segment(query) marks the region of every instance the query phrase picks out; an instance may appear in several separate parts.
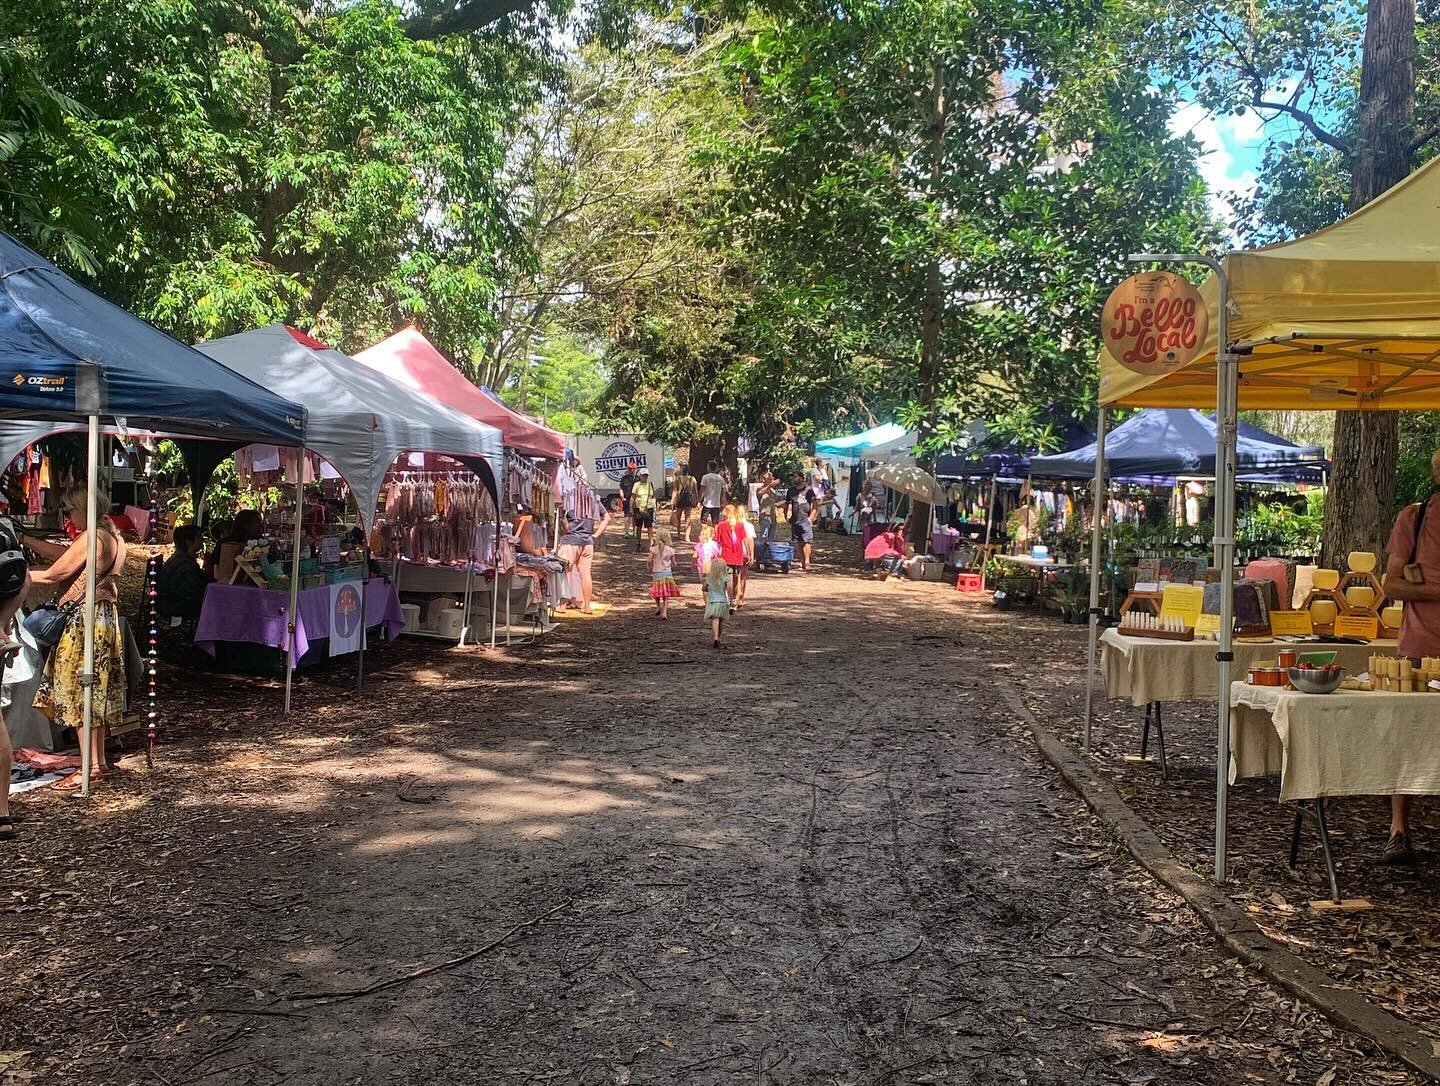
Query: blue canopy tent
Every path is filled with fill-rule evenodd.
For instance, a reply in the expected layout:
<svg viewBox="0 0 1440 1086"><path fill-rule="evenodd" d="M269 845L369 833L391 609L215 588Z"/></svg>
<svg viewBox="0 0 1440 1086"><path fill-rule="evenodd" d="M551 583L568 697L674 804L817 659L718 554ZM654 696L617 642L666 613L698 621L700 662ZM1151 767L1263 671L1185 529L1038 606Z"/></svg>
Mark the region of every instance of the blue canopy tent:
<svg viewBox="0 0 1440 1086"><path fill-rule="evenodd" d="M887 423L853 435L817 441L815 446L817 455L842 459L884 460L896 452L909 452L916 442L916 436L899 424Z"/></svg>
<svg viewBox="0 0 1440 1086"><path fill-rule="evenodd" d="M0 362L7 367L0 382L0 418L69 423L84 419L88 430L88 521L96 525L100 423L230 443L231 448L256 440L296 447L304 440L304 413L300 407L243 378L76 283L46 259L0 231ZM85 646L82 679L85 691L82 734L82 794L88 794L93 703L96 535L90 531L85 580Z"/></svg>
<svg viewBox="0 0 1440 1086"><path fill-rule="evenodd" d="M1215 473L1215 421L1201 412L1193 409L1146 409L1126 420L1105 438L1106 476L1118 481L1157 485L1172 484L1177 477L1213 478ZM1247 424L1241 424L1237 440L1238 479L1253 482L1321 482L1328 465L1319 446L1300 446ZM1031 475L1055 479L1094 479L1097 444L1093 443L1056 455L1032 457L1029 466Z"/></svg>

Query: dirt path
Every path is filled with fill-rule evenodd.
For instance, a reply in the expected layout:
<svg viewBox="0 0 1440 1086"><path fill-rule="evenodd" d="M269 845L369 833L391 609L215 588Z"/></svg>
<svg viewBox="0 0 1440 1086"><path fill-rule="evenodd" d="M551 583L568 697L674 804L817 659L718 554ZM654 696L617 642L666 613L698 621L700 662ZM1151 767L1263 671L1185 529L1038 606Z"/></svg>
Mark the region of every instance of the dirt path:
<svg viewBox="0 0 1440 1086"><path fill-rule="evenodd" d="M7 854L0 922L0 1081L215 1083L1031 1083L1372 1083L1410 1079L1225 958L1184 908L1118 853L1022 739L995 687L1022 672L1044 684L1037 646L990 611L940 586L875 584L842 567L757 579L725 653L710 650L696 606L657 624L641 595L641 564L614 540L598 572L617 608L601 621L568 621L541 643L490 658L404 642L388 651L363 699L344 689L342 672L309 680L290 721L277 720L275 690L175 674L167 692L173 733L156 775L123 773L93 805L44 795L29 803L24 846ZM474 952L528 920L507 942L466 962L360 996L359 990Z"/></svg>

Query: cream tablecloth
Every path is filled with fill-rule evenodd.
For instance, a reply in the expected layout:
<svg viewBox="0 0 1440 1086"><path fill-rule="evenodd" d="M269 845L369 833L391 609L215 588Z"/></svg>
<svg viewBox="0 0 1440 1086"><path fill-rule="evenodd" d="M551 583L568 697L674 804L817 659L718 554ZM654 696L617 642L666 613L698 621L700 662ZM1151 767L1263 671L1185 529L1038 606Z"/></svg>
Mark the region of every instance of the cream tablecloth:
<svg viewBox="0 0 1440 1086"><path fill-rule="evenodd" d="M1328 695L1310 695L1282 688L1258 687L1239 682L1232 684L1230 780L1280 774L1282 802L1326 797L1395 794L1440 795L1440 693L1401 693L1337 691Z"/></svg>
<svg viewBox="0 0 1440 1086"><path fill-rule="evenodd" d="M1122 635L1113 627L1101 633L1102 666L1106 698L1129 698L1136 707L1157 701L1215 701L1217 697L1216 643L1212 641L1183 642ZM1273 666L1278 650L1291 647L1300 652L1336 650L1336 661L1354 675L1366 670L1370 655L1394 655L1396 644L1393 640L1378 640L1368 645L1294 644L1275 641L1235 643L1232 673L1244 678L1247 668L1258 663Z"/></svg>

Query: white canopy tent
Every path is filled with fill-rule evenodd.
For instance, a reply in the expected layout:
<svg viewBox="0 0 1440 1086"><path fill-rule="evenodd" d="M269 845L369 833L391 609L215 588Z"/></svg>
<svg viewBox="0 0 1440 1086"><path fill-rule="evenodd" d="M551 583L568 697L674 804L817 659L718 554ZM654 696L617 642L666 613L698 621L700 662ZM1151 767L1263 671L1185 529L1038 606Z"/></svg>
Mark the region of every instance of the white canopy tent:
<svg viewBox="0 0 1440 1086"><path fill-rule="evenodd" d="M333 464L354 492L362 517L368 525L372 520L384 478L396 458L408 451L436 453L453 457L476 469L496 493L502 473L501 431L444 406L317 341L280 323L199 344L196 349L236 372L307 408L307 446Z"/></svg>
<svg viewBox="0 0 1440 1086"><path fill-rule="evenodd" d="M372 523L384 477L398 456L411 450L452 456L480 474L493 495L497 495L503 468L500 430L444 406L290 327L277 324L199 344L198 350L227 369L306 409L306 447L324 457L342 476L355 495L363 523ZM2 421L0 427L0 462L7 463L28 445L54 433L85 429L80 423ZM291 573L290 615L297 614L299 539L302 518L297 514L295 557ZM293 645L287 655L286 708L290 705L291 677L295 663ZM175 436L158 430L153 436Z"/></svg>

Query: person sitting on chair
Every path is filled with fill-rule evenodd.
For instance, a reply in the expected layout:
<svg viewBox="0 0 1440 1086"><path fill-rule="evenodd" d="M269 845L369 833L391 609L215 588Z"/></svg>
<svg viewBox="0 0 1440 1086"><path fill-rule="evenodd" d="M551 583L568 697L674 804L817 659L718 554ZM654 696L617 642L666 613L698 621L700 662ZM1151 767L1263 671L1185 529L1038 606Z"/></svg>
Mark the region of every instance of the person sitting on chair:
<svg viewBox="0 0 1440 1086"><path fill-rule="evenodd" d="M186 620L198 620L207 585L213 580L200 566L198 560L202 550L201 531L196 525L187 524L175 528L173 535L174 551L162 566L157 578L158 604L160 614L165 617Z"/></svg>

